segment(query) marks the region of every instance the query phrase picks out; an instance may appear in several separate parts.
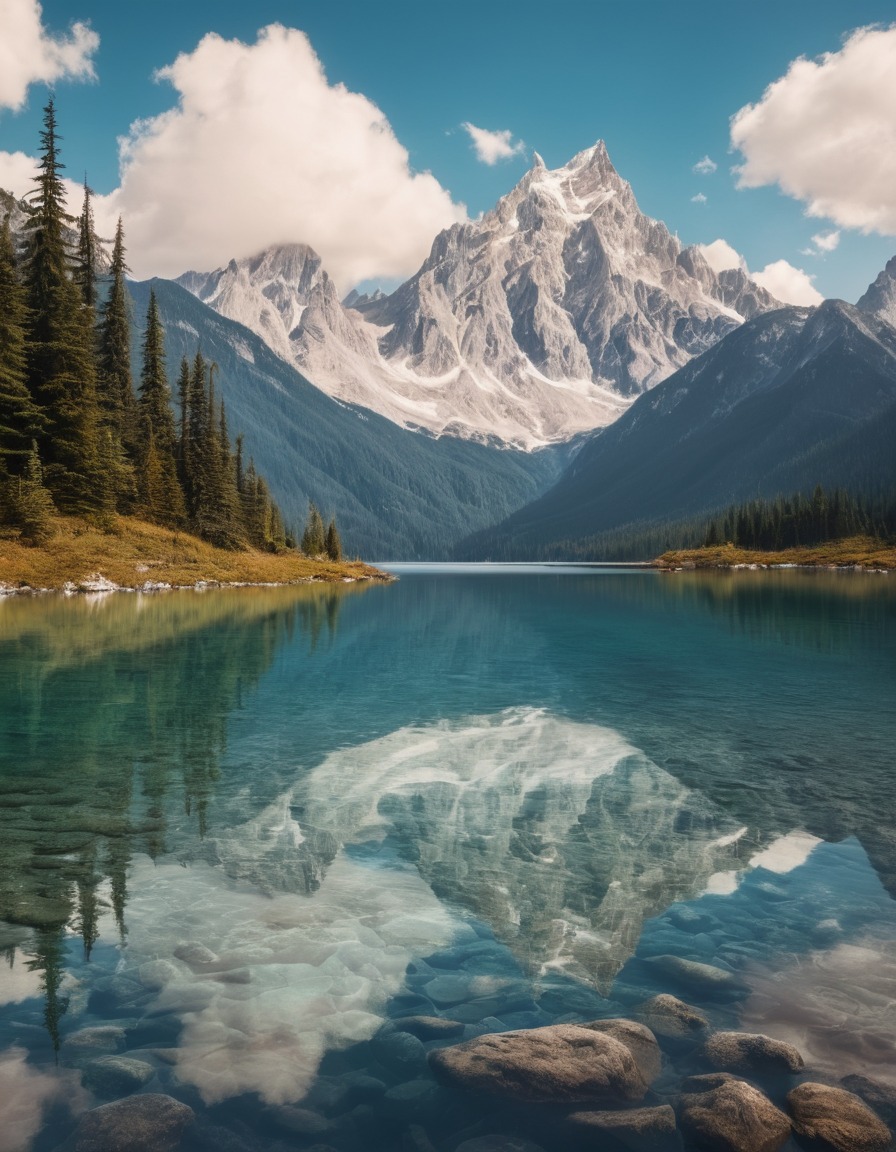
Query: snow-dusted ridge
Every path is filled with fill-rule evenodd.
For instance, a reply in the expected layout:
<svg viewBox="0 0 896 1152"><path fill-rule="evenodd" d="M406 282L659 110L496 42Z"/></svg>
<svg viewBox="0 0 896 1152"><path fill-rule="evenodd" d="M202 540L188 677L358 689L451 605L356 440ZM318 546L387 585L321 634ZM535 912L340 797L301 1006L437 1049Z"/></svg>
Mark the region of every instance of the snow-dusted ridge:
<svg viewBox="0 0 896 1152"><path fill-rule="evenodd" d="M455 225L439 234L421 270L389 296L350 294L343 305L317 254L305 244L279 245L210 273L186 272L178 281L214 309L256 331L278 355L297 366L316 386L338 399L368 407L404 426L531 449L612 423L636 397L750 317L778 303L738 269L716 275L696 247L684 248L663 224L641 214L630 186L615 171L602 141L558 169L548 170L539 156L518 184L478 221Z"/></svg>

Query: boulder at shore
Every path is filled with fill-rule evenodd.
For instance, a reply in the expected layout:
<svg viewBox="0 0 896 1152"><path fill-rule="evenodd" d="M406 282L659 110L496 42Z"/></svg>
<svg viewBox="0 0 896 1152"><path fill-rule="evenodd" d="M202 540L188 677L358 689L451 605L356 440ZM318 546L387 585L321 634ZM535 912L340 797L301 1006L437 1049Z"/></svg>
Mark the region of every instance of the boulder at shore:
<svg viewBox="0 0 896 1152"><path fill-rule="evenodd" d="M594 1101L623 1102L642 1100L647 1087L629 1048L611 1036L576 1025L562 1024L527 1030L483 1035L465 1043L432 1051L428 1055L430 1066L442 1080L470 1090L491 1093L523 1101L569 1103Z"/></svg>

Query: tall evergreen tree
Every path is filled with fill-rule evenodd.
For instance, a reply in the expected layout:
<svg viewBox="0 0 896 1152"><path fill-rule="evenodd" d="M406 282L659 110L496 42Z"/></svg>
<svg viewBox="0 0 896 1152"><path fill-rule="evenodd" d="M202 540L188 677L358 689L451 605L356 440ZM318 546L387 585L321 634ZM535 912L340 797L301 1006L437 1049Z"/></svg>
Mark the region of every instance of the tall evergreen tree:
<svg viewBox="0 0 896 1152"><path fill-rule="evenodd" d="M170 393L165 367L164 336L154 291L151 291L147 313L139 400L140 454L139 460L140 502L144 514L154 522L173 526L184 523L186 510L176 468L176 440Z"/></svg>
<svg viewBox="0 0 896 1152"><path fill-rule="evenodd" d="M78 241L76 262L73 271L73 278L80 291L84 305L91 310L95 309L97 301L97 264L96 241L93 210L91 199L93 192L88 186L85 174L83 189L84 193L82 211L78 219Z"/></svg>
<svg viewBox="0 0 896 1152"><path fill-rule="evenodd" d="M328 558L332 561L337 562L341 561L342 557L342 548L341 541L338 530L336 526L335 518L332 518L327 529L325 547Z"/></svg>
<svg viewBox="0 0 896 1152"><path fill-rule="evenodd" d="M78 288L70 277L64 232L65 212L54 104L51 98L45 110L36 190L31 199L27 258L24 269L29 309L28 375L31 394L44 410L48 422L42 438L47 484L60 506L69 511L88 511L103 507L104 495L98 450L98 415L95 386L92 310L85 306Z"/></svg>
<svg viewBox="0 0 896 1152"><path fill-rule="evenodd" d="M19 283L8 216L0 229L0 468L13 473L20 473L31 448L32 439L40 432L43 422L40 411L33 401L26 383L26 341L27 309L24 287Z"/></svg>
<svg viewBox="0 0 896 1152"><path fill-rule="evenodd" d="M109 273L110 279L109 290L101 309L98 344L98 397L101 408L116 437L133 459L136 455L139 436L134 388L131 371L131 327L129 299L126 286L126 265L122 219L118 218Z"/></svg>
<svg viewBox="0 0 896 1152"><path fill-rule="evenodd" d="M301 544L301 551L308 556L318 556L326 551L326 534L322 516L312 500L309 504L309 513Z"/></svg>

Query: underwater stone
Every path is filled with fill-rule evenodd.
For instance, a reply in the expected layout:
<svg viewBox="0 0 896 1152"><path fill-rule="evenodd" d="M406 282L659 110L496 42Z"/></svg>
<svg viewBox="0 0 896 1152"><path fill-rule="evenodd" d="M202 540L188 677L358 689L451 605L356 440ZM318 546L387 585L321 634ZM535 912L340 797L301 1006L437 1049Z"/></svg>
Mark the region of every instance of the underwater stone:
<svg viewBox="0 0 896 1152"><path fill-rule="evenodd" d="M695 1040L709 1025L708 1018L696 1008L669 994L660 994L638 1005L637 1011L642 1020L654 1034L673 1040L682 1039Z"/></svg>
<svg viewBox="0 0 896 1152"><path fill-rule="evenodd" d="M715 1033L706 1043L704 1053L709 1063L715 1068L726 1071L747 1073L752 1072L783 1072L796 1073L804 1067L803 1057L794 1046L761 1034L752 1034L729 1031Z"/></svg>
<svg viewBox="0 0 896 1152"><path fill-rule="evenodd" d="M532 1102L582 1102L591 1100L634 1101L643 1098L647 1087L628 1048L613 1037L572 1025L555 1025L533 1030L489 1034L459 1045L431 1051L428 1058L431 1068L443 1079L465 1088Z"/></svg>
<svg viewBox="0 0 896 1152"><path fill-rule="evenodd" d="M680 1125L685 1135L714 1152L777 1152L790 1137L791 1127L789 1119L761 1092L750 1084L724 1073L690 1077L685 1083L680 1109Z"/></svg>
<svg viewBox="0 0 896 1152"><path fill-rule="evenodd" d="M891 1132L860 1098L845 1090L813 1082L804 1082L787 1095L787 1103L793 1117L793 1125L798 1136L815 1142L815 1146L828 1152L884 1152L891 1147Z"/></svg>
<svg viewBox="0 0 896 1152"><path fill-rule="evenodd" d="M566 1120L578 1134L597 1137L607 1136L627 1148L642 1150L669 1146L670 1138L677 1132L675 1112L669 1104L656 1107L617 1111L583 1111L570 1114Z"/></svg>
<svg viewBox="0 0 896 1152"><path fill-rule="evenodd" d="M611 1036L626 1046L631 1053L646 1084L650 1084L660 1073L662 1066L662 1056L654 1034L645 1025L624 1019L611 1019L594 1021L582 1024L581 1027Z"/></svg>
<svg viewBox="0 0 896 1152"><path fill-rule="evenodd" d="M175 1152L180 1143L183 1132L194 1117L193 1109L165 1094L141 1094L95 1108L82 1115L71 1143L66 1145L73 1152Z"/></svg>
<svg viewBox="0 0 896 1152"><path fill-rule="evenodd" d="M91 1060L85 1067L82 1073L82 1082L88 1089L101 1096L122 1096L136 1091L150 1081L155 1073L153 1066L144 1061L124 1056L111 1055Z"/></svg>

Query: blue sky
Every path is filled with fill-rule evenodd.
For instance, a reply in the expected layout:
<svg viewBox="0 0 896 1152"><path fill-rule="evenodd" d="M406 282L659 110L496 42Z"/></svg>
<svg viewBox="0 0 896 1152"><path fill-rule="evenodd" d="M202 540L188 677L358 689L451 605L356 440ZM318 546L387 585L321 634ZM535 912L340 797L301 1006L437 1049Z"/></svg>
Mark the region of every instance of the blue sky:
<svg viewBox="0 0 896 1152"><path fill-rule="evenodd" d="M305 32L332 85L341 84L381 108L414 171L431 173L455 204L463 204L471 216L488 209L526 170L534 147L552 168L602 137L619 172L630 181L643 210L663 221L687 243L725 239L756 270L780 258L807 271L821 293L854 300L896 251L896 239L805 214L805 202L781 191L777 184L739 189L730 169L744 158L731 150L729 118L784 75L794 59L839 52L845 36L860 26L893 22L894 4L866 0L724 4L561 0L555 4L456 0L450 6L395 0L332 3L280 0L234 3L229 0L159 0L151 6L92 0L45 0L41 18L50 33L64 32L75 19L88 22L101 41L93 56L96 81L57 80L56 94L68 173L78 179L85 170L98 193L111 193L119 181L118 137L127 135L133 122L162 114L176 106L178 95L170 82L152 80L155 70L194 50L208 32L254 45L258 29L275 22ZM0 110L0 150L34 154L46 84L34 82L22 110ZM526 150L490 167L476 158L464 121L489 130L507 130ZM837 248L823 253L810 238L840 232ZM692 167L706 155L718 165L713 173L697 174ZM277 156L271 157L269 180L279 181Z"/></svg>

